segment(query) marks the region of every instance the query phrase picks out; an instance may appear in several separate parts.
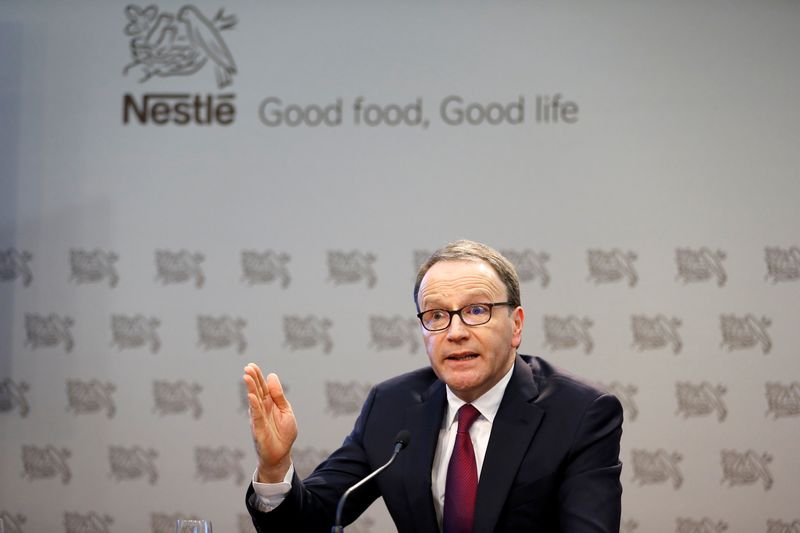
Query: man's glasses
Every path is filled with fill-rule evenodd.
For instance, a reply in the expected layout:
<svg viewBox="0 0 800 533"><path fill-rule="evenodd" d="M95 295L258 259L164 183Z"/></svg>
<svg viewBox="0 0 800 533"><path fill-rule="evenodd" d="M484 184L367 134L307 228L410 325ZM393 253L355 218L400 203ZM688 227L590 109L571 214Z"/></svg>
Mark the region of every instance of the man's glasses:
<svg viewBox="0 0 800 533"><path fill-rule="evenodd" d="M453 316L457 314L465 325L470 326L476 326L485 324L491 319L493 306L511 305L511 302L500 302L496 303L479 303L467 305L457 310L432 309L416 314L425 329L431 332L445 330L450 326Z"/></svg>

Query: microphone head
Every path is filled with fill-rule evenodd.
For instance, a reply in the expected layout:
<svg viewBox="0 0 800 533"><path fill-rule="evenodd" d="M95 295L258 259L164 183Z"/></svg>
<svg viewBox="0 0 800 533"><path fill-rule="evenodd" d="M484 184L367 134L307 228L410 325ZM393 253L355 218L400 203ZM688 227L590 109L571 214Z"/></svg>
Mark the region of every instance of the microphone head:
<svg viewBox="0 0 800 533"><path fill-rule="evenodd" d="M404 449L410 442L410 432L404 428L403 430L399 431L395 439L395 444L400 444L400 449Z"/></svg>

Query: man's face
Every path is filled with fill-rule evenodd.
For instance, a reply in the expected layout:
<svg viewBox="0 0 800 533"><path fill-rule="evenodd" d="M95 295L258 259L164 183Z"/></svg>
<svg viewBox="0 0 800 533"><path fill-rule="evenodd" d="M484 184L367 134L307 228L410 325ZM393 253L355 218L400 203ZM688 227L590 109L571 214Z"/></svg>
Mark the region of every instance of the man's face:
<svg viewBox="0 0 800 533"><path fill-rule="evenodd" d="M437 376L448 385L455 394L465 401L472 402L495 385L512 366L517 348L520 344L524 313L520 306L509 312L507 305L493 308L491 320L487 323L477 326L466 326L456 314L446 330L431 332L421 327L431 365ZM505 302L507 298L506 288L493 268L483 261L442 261L433 265L423 277L418 294L419 311L434 309L457 310L468 304Z"/></svg>

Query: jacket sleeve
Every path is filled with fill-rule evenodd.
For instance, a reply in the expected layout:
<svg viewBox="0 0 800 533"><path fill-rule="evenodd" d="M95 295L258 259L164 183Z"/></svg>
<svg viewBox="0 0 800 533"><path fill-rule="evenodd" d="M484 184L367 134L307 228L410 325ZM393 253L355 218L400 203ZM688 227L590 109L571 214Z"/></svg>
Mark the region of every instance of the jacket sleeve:
<svg viewBox="0 0 800 533"><path fill-rule="evenodd" d="M619 458L623 416L622 406L614 395L605 394L596 398L586 409L576 432L566 463L563 480L559 490L559 531L573 533L618 533L620 525L622 487L620 477L622 465Z"/></svg>
<svg viewBox="0 0 800 533"><path fill-rule="evenodd" d="M246 505L257 531L261 533L285 531L329 532L334 523L336 508L339 499L348 488L368 475L373 468L369 461L363 446L363 435L375 398L374 387L370 392L352 431L345 439L341 447L334 452L305 479L301 480L296 473L293 477L291 489L282 503L271 512L261 512L249 504L254 491L251 482L246 495ZM348 498L346 509L343 518L345 524L352 522L380 495L376 485L368 483Z"/></svg>

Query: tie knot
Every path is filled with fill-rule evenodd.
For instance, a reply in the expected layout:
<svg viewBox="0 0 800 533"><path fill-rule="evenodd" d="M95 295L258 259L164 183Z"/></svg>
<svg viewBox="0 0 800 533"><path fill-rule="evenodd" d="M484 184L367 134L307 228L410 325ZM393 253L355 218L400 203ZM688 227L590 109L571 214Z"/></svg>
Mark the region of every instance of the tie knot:
<svg viewBox="0 0 800 533"><path fill-rule="evenodd" d="M471 426L480 415L481 413L471 404L467 403L460 408L457 415L458 417L458 424L457 433L464 433L468 432Z"/></svg>

